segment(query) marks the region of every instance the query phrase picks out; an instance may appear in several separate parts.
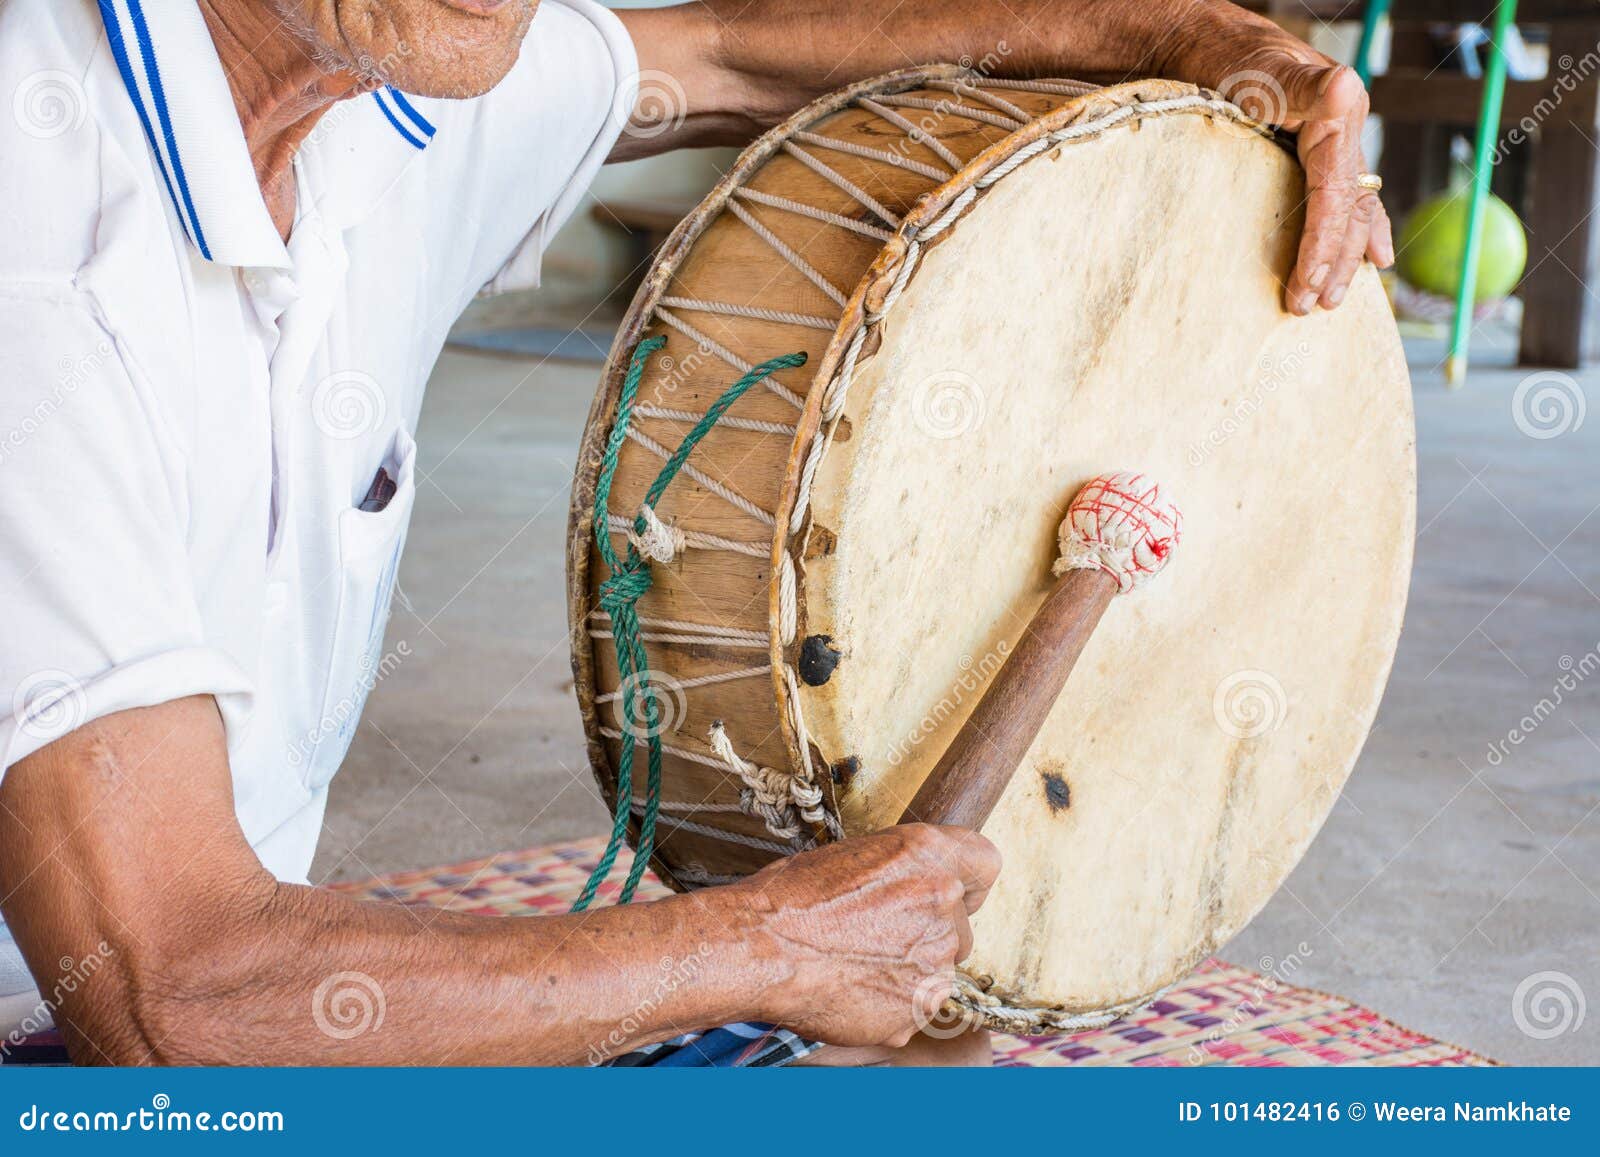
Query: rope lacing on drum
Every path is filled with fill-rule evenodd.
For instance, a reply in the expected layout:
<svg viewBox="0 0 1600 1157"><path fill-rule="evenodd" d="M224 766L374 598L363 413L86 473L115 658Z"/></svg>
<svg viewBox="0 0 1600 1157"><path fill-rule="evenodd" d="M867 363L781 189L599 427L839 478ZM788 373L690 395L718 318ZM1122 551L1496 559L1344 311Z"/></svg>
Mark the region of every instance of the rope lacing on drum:
<svg viewBox="0 0 1600 1157"><path fill-rule="evenodd" d="M648 753L645 799L638 809L640 817L636 854L620 894L619 903L631 901L652 852L661 804L661 705L651 692L651 676L636 604L652 586L651 562L640 550L639 540L653 531L644 511L652 511L697 445L741 396L778 370L803 365L808 357L803 351L771 359L753 367L717 399L671 455L651 485L633 525L626 558L619 558L611 540L612 520L608 506L622 445L627 440L646 359L667 343L663 335L641 341L635 348L620 394L616 420L607 442L596 487L592 526L596 546L611 573L599 586L599 605L612 624L621 693L620 714L624 727L618 763L613 827L602 856L571 910L585 910L616 862L634 809L632 765L641 727ZM689 821L668 821L682 828Z"/></svg>

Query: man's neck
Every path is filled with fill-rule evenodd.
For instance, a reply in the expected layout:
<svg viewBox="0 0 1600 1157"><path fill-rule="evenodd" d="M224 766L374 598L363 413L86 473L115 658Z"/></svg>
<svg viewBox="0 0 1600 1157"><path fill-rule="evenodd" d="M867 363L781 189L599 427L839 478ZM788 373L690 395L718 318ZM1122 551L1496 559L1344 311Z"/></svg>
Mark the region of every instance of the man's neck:
<svg viewBox="0 0 1600 1157"><path fill-rule="evenodd" d="M274 7L254 0L198 0L229 83L257 179L270 214L282 238L287 239L295 217L296 201L292 164L295 153L330 105L371 88L375 83L330 61L316 59L308 42L278 17Z"/></svg>

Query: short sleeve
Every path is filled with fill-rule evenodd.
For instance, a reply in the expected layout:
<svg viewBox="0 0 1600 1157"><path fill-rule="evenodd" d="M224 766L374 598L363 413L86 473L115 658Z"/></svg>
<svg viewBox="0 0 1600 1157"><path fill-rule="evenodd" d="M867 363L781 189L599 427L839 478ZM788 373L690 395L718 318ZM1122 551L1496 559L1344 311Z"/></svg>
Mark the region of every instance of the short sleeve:
<svg viewBox="0 0 1600 1157"><path fill-rule="evenodd" d="M164 418L125 363L122 349L83 296L65 287L0 289L0 606L0 776L14 763L93 718L201 693L248 699L249 679L229 656L206 645L186 548L183 458L176 443L164 434Z"/></svg>
<svg viewBox="0 0 1600 1157"><path fill-rule="evenodd" d="M632 40L616 15L590 0L547 0L539 8L513 70L490 92L451 111L454 123L444 126L429 149L446 148L462 177L454 211L473 212L477 222L472 289L492 294L537 286L541 261L549 240L574 212L628 121L627 97L636 84L637 64Z"/></svg>

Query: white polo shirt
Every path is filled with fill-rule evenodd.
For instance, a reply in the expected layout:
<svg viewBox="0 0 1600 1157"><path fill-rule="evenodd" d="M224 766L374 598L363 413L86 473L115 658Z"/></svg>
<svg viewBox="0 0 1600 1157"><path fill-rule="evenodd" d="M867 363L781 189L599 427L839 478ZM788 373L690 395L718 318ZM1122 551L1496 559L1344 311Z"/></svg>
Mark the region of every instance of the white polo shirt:
<svg viewBox="0 0 1600 1157"><path fill-rule="evenodd" d="M318 839L328 783L343 759L369 688L396 657L378 654L415 490L413 433L426 380L454 319L478 291L534 284L544 243L571 213L620 131L618 93L636 71L632 46L616 17L590 0L543 0L513 72L488 96L454 103L381 90L330 109L295 158L299 212L286 245L266 212L220 60L194 0L8 0L0 4L0 772L75 727L109 713L198 694L214 695L225 724L239 822L264 865L282 880L304 880ZM35 1007L15 947L0 925L0 1035ZM359 509L380 466L397 484L382 511Z"/></svg>

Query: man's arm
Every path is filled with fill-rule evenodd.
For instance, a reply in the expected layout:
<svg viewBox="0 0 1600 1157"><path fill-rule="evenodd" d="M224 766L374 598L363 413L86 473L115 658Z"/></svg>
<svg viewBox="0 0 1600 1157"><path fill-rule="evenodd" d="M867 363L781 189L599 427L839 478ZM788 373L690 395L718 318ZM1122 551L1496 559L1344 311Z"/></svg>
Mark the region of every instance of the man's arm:
<svg viewBox="0 0 1600 1157"><path fill-rule="evenodd" d="M1159 76L1194 83L1244 99L1246 111L1298 132L1298 149L1308 180L1307 224L1295 267L1286 289L1286 305L1297 314L1338 305L1364 256L1385 267L1394 261L1390 225L1376 194L1355 184L1366 167L1359 140L1368 98L1356 75L1264 19L1223 0L915 0L892 10L851 0L704 0L676 7L619 11L637 46L641 72L667 74L684 94L683 123L674 131L622 135L612 159L625 160L683 146L744 143L817 96L863 77L934 61L994 61L996 77L1064 76L1106 82Z"/></svg>
<svg viewBox="0 0 1600 1157"><path fill-rule="evenodd" d="M223 727L212 699L201 696L95 720L16 765L0 784L0 908L47 998L61 959L101 956L101 968L62 999L54 1015L79 1063L580 1063L716 1024L747 1019L773 1020L834 1044L904 1043L915 1028L913 995L926 976L943 975L971 946L967 922L998 871L998 856L982 837L922 826L852 841L794 858L732 887L577 915L513 920L409 909L276 882L261 867L235 820ZM356 973L383 1005L382 1027L353 1035L337 1004L340 973ZM663 960L681 980L664 983Z"/></svg>

